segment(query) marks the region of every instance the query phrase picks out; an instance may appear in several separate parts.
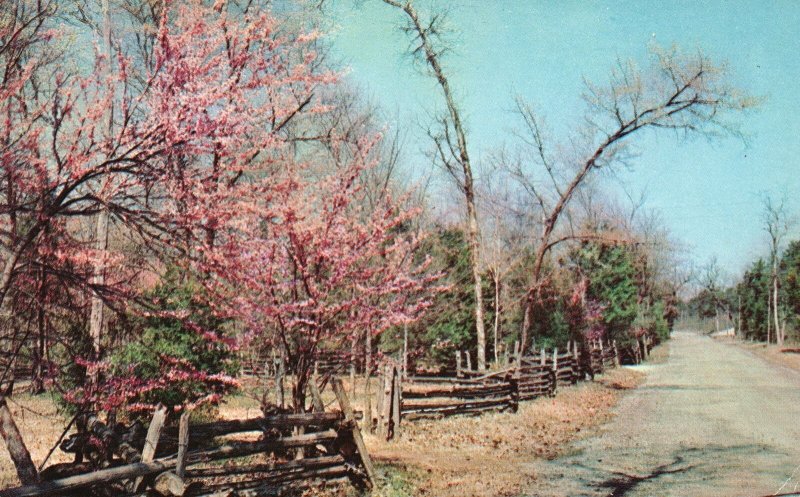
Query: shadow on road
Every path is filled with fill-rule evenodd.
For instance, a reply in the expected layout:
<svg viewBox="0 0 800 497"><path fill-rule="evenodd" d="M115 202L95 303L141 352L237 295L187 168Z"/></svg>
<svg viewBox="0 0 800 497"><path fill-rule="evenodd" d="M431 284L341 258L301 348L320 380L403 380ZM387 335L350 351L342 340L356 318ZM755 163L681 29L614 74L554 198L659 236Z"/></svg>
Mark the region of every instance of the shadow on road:
<svg viewBox="0 0 800 497"><path fill-rule="evenodd" d="M691 472L693 478L713 478L714 468L720 465L727 466L724 461L741 463L741 458L747 454L775 452L766 446L749 444L743 445L710 447L700 448L688 448L674 455L670 462L657 465L648 474L630 474L620 471L608 471L609 477L602 481L592 484L595 489L609 491L608 496L619 497L627 495L642 484L667 476ZM596 471L602 472L601 468L595 468Z"/></svg>

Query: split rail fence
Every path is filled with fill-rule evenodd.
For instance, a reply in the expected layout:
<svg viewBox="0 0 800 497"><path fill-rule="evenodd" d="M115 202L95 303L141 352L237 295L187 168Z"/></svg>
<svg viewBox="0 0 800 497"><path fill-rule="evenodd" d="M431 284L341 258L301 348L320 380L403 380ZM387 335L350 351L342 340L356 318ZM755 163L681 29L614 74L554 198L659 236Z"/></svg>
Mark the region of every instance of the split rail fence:
<svg viewBox="0 0 800 497"><path fill-rule="evenodd" d="M189 426L189 413L182 415L178 426L165 428L166 408L157 410L146 433L140 425L108 427L95 416L88 417L83 430L67 439L61 448L76 452L75 463L50 466L41 474L43 482L0 491L0 497L40 497L56 495L96 495L133 496L160 495L166 497L252 497L281 494L291 489L304 488L313 483L338 484L349 481L357 486L371 487L374 481L374 470L362 438L354 412L340 380L334 379L332 384L341 411L324 412L324 408L311 413L283 414ZM92 454L90 450L98 445L87 443L90 438L102 440L105 454ZM82 462L84 454L96 459L92 465ZM322 407L321 398L312 390L317 408ZM104 468L91 470L99 460Z"/></svg>
<svg viewBox="0 0 800 497"><path fill-rule="evenodd" d="M554 396L559 386L573 385L588 376L592 378L609 368L619 366L619 354L615 343L605 344L598 342L590 345L586 350L580 351L576 345L569 347L570 351L559 353L558 348L549 353L542 349L538 355L526 356L517 355L513 364L501 370L492 372L480 372L461 368L460 354L457 355L456 376L413 376L403 377L401 368L394 364L386 364L379 384L376 421L378 434L390 440L399 432L402 422L428 418L439 418L452 415L467 414L478 414L488 411L517 411L520 402L546 396Z"/></svg>

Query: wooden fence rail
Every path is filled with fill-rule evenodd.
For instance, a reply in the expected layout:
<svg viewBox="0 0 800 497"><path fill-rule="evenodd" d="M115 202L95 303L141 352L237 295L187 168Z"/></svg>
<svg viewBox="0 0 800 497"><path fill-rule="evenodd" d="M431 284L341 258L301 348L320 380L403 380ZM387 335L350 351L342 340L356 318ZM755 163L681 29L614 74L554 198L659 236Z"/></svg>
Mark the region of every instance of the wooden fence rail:
<svg viewBox="0 0 800 497"><path fill-rule="evenodd" d="M489 372L474 371L466 358L467 368L463 367L462 359L470 355L456 354L456 376L410 376L403 379L396 364L386 364L377 400L378 410L377 427L380 435L390 439L399 431L401 422L424 418L434 418L462 414L477 414L489 411L517 411L520 401L555 395L559 386L573 385L588 375L592 377L619 363L615 344L592 343L581 352L577 346L570 346L567 351L559 352L557 348L549 352L542 350L536 355L522 356L515 351L514 362L506 368Z"/></svg>
<svg viewBox="0 0 800 497"><path fill-rule="evenodd" d="M84 426L92 436L102 436L104 449L111 452L107 468L85 471L86 464L80 462L64 465L55 465L41 474L46 481L0 491L0 497L40 497L63 494L136 496L159 495L166 497L193 497L216 495L231 497L271 495L293 488L303 488L314 482L338 482L349 481L358 486L371 487L374 482L374 470L365 446L353 411L339 379L334 379L332 383L341 411L275 415L250 419L225 421L189 426L188 415L182 415L180 426L161 429L165 410L158 410L144 440L122 441L131 433L139 433L135 428L120 436L120 430L110 430L94 416L90 416ZM247 432L261 433L259 439L241 438ZM48 474L55 477L47 481Z"/></svg>

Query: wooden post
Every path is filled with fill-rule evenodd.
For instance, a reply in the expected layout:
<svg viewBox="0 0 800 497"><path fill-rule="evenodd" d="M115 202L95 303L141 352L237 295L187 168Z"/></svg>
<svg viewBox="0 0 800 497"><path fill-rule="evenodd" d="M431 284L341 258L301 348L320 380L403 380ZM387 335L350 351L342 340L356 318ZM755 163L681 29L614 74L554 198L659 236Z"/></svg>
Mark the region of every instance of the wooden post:
<svg viewBox="0 0 800 497"><path fill-rule="evenodd" d="M278 358L277 363L275 375L275 397L277 406L283 408L285 403L284 394L284 358L282 353Z"/></svg>
<svg viewBox="0 0 800 497"><path fill-rule="evenodd" d="M518 364L520 361L520 345L519 341L515 340L514 343L514 359Z"/></svg>
<svg viewBox="0 0 800 497"><path fill-rule="evenodd" d="M317 376L313 375L309 384L309 388L311 392L312 399L312 403L313 411L319 413L324 412L324 404L317 383ZM370 422L372 420L367 420Z"/></svg>
<svg viewBox="0 0 800 497"><path fill-rule="evenodd" d="M553 362L552 366L553 378L553 391L555 392L558 386L558 348L554 346L553 353Z"/></svg>
<svg viewBox="0 0 800 497"><path fill-rule="evenodd" d="M33 463L29 452L20 433L6 402L5 397L0 396L0 435L5 440L6 447L13 462L20 482L24 485L34 484L39 482L39 475Z"/></svg>
<svg viewBox="0 0 800 497"><path fill-rule="evenodd" d="M509 365L509 359L508 348L506 345L504 348L503 346L504 361L504 365L507 366Z"/></svg>
<svg viewBox="0 0 800 497"><path fill-rule="evenodd" d="M471 356L470 352L468 351L464 351L466 358L466 367L468 371L472 371Z"/></svg>
<svg viewBox="0 0 800 497"><path fill-rule="evenodd" d="M189 423L191 411L187 409L181 415L179 423L179 430L178 449L175 473L179 478L183 479L185 475L185 470L186 454L188 449L189 439Z"/></svg>
<svg viewBox="0 0 800 497"><path fill-rule="evenodd" d="M162 428L166 420L167 410L165 406L159 404L152 418L146 437L145 443L142 452L141 462L146 463L151 463L154 459ZM134 491L138 493L144 490L143 485L144 477L138 477L135 482L134 487Z"/></svg>
<svg viewBox="0 0 800 497"><path fill-rule="evenodd" d="M510 375L509 379L510 399L510 404L511 411L515 413L518 411L520 398L519 387L519 381L516 375Z"/></svg>
<svg viewBox="0 0 800 497"><path fill-rule="evenodd" d="M380 434L382 433L381 420L381 414L383 411L383 404L384 400L383 389L385 381L385 366L380 373L378 384L376 388L376 404L375 421L374 426L370 424L370 432ZM369 423L373 423L371 419Z"/></svg>
<svg viewBox="0 0 800 497"><path fill-rule="evenodd" d="M614 361L615 367L620 367L620 359L616 341L617 340L613 340L612 345L614 353Z"/></svg>
<svg viewBox="0 0 800 497"><path fill-rule="evenodd" d="M332 386L345 419L352 427L352 437L358 451L359 456L368 478L368 486L373 487L376 480L374 468L356 421L354 413L343 387L340 379L334 378L332 381Z"/></svg>
<svg viewBox="0 0 800 497"><path fill-rule="evenodd" d="M382 436L389 440L391 435L390 430L392 406L392 391L394 372L393 366L387 364L385 370L384 381L383 400L381 416L382 432Z"/></svg>
<svg viewBox="0 0 800 497"><path fill-rule="evenodd" d="M541 366L545 366L546 364L546 353L544 348L542 348L540 352L541 353L540 360L540 364Z"/></svg>
<svg viewBox="0 0 800 497"><path fill-rule="evenodd" d="M461 378L462 374L461 353L461 351L457 350L455 351L456 361L456 376Z"/></svg>
<svg viewBox="0 0 800 497"><path fill-rule="evenodd" d="M396 436L399 432L401 420L401 409L402 395L401 376L396 368L392 368L394 372L393 377L393 389L392 402L392 437Z"/></svg>

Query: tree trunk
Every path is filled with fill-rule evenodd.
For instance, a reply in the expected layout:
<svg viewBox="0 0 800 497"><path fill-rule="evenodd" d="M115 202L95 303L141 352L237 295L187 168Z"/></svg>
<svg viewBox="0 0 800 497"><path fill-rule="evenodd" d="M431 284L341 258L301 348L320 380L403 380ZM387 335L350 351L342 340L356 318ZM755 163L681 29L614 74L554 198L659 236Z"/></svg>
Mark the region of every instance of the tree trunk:
<svg viewBox="0 0 800 497"><path fill-rule="evenodd" d="M5 442L7 449L16 469L17 475L22 485L27 485L39 482L39 475L33 463L29 452L14 420L11 412L4 397L0 397L0 434Z"/></svg>
<svg viewBox="0 0 800 497"><path fill-rule="evenodd" d="M771 288L768 284L767 291L768 289L767 308L767 339L766 341L768 345L771 341Z"/></svg>
<svg viewBox="0 0 800 497"><path fill-rule="evenodd" d="M779 318L779 308L778 303L779 299L778 294L778 288L777 263L775 263L773 269L773 293L774 325L776 336L776 343L782 348L784 340L782 329Z"/></svg>
<svg viewBox="0 0 800 497"><path fill-rule="evenodd" d="M494 320L494 360L496 364L499 362L498 347L500 323L500 279L498 273L494 271L495 300L495 304L494 308L495 313ZM524 350L524 342L522 346Z"/></svg>
<svg viewBox="0 0 800 497"><path fill-rule="evenodd" d="M474 184L470 158L468 152L466 134L462 124L461 116L445 73L439 62L439 53L434 48L429 29L422 24L416 11L410 1L402 3L396 0L382 0L387 4L404 11L410 20L424 56L425 63L429 66L439 85L442 90L453 131L454 137L448 132L449 124L444 123L447 146L460 167L463 174L463 182L460 187L465 199L467 214L467 240L469 248L475 295L475 315L478 370L485 370L486 362L486 344L482 289L482 278L480 270L480 232L475 201Z"/></svg>
<svg viewBox="0 0 800 497"><path fill-rule="evenodd" d="M367 329L365 339L365 368L364 375L365 379L364 392L364 418L367 422L368 430L372 433L372 404L371 381L372 359L372 348L371 333ZM355 392L355 382L352 387L353 395Z"/></svg>

